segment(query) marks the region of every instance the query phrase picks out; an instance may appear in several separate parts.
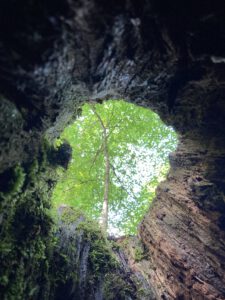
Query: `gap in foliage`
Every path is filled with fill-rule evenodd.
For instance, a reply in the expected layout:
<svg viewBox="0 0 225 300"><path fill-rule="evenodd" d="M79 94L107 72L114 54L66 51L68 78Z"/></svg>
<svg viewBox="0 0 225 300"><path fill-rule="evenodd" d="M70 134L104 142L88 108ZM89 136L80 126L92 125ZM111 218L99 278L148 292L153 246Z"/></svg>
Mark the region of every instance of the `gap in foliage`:
<svg viewBox="0 0 225 300"><path fill-rule="evenodd" d="M67 170L57 169L61 179L57 184L53 193L53 205L56 210L61 204L75 207L83 211L85 215L100 222L101 227L111 235L119 236L127 234L136 234L138 225L146 212L155 196L155 190L160 181L164 180L169 168L168 156L170 152L175 150L177 143L177 136L173 129L167 126L160 120L159 116L150 110L119 100L109 100L99 104L91 102L85 104L82 108L82 115L72 124L65 129L60 138L56 140L56 147L60 146L65 140L72 146L73 152L72 159Z"/></svg>

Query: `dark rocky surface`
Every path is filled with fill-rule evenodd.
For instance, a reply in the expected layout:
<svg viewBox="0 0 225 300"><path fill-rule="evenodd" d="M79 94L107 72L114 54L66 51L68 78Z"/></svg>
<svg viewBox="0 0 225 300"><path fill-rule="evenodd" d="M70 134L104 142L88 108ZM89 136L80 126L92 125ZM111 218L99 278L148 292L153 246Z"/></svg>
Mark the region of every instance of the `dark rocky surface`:
<svg viewBox="0 0 225 300"><path fill-rule="evenodd" d="M78 299L83 300L101 300L105 299L110 300L154 300L156 299L153 293L152 288L145 277L139 272L131 269L127 257L123 248L120 244L112 240L106 238L99 228L98 224L85 218L76 210L66 206L59 207L60 215L60 221L59 228L57 232L58 238L53 257L55 264L55 274L60 273L60 278L52 295L53 299L62 300L66 299L74 300Z"/></svg>
<svg viewBox="0 0 225 300"><path fill-rule="evenodd" d="M150 254L153 270L149 276L149 282L155 285L157 299L225 299L224 280L224 238L225 142L225 1L175 1L171 3L164 0L116 1L92 0L75 1L69 0L29 1L3 0L0 4L0 127L1 213L0 217L1 233L1 284L5 299L15 299L15 293L20 300L37 294L34 284L24 284L37 258L24 255L31 243L34 254L40 250L40 244L47 249L49 230L44 230L43 221L48 213L50 189L55 183L50 174L53 167L46 157L49 152L44 145L44 138L51 142L76 115L84 101L95 99L121 98L151 108L159 114L165 123L173 126L181 136L177 152L171 155L171 168L167 181L160 186L152 209L141 224L140 235ZM40 256L37 271L43 269L44 257ZM14 233L19 224L23 224L20 237ZM22 277L20 285L9 285L17 279ZM41 286L43 276L39 273L37 285ZM46 193L39 191L44 184ZM33 244L34 239L41 241Z"/></svg>

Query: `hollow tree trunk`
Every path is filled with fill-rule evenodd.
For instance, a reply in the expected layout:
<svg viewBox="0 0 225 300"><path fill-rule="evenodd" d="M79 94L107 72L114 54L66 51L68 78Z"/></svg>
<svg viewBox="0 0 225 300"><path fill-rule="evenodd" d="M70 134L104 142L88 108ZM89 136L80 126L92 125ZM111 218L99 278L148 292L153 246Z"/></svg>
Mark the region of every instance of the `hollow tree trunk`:
<svg viewBox="0 0 225 300"><path fill-rule="evenodd" d="M36 194L32 185L35 181L29 174L38 174L25 168L34 159L39 162L42 149L42 137L47 135L50 140L57 136L75 114L75 110L87 99L121 98L152 109L158 113L165 123L173 126L180 135L180 144L175 154L171 155L172 168L166 182L159 187L156 199L141 225L140 234L148 252L152 267L148 278L155 286L157 299L225 299L224 256L225 211L224 207L225 181L224 165L225 161L224 145L225 111L225 20L224 1L192 1L142 0L114 1L110 0L76 1L22 1L9 0L0 2L0 94L0 117L1 191L5 193L15 178L15 166L22 164L26 174L20 177L20 182L30 183L32 192L27 196L35 212L20 210L24 202L9 195L1 201L3 210L0 217L2 237L10 236L2 253L1 268L11 278L18 277L29 278L30 268L35 274L36 265L32 263L25 251L37 235L42 242L48 233L45 228L40 204L43 196L39 193L40 187L36 187ZM8 242L13 243L16 260L8 256ZM14 291L6 277L2 277L8 293ZM24 235L27 242L17 247ZM16 203L16 209L11 207L9 203ZM26 185L21 189L25 193L28 189ZM22 234L15 234L19 227ZM43 172L43 165L38 172ZM27 223L23 221L26 215ZM28 298L28 292L23 298Z"/></svg>

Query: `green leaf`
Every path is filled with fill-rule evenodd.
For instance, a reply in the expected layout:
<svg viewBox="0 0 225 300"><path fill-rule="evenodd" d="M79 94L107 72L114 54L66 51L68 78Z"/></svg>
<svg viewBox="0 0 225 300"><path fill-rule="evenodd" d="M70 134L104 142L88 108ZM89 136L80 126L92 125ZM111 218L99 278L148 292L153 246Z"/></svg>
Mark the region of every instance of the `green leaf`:
<svg viewBox="0 0 225 300"><path fill-rule="evenodd" d="M175 133L172 128L166 126L155 113L150 110L119 100L109 100L101 104L95 104L95 108L107 130L107 143L110 159L111 168L110 173L109 206L109 231L113 232L134 234L139 223L148 209L155 194L154 192L159 182L164 179L169 169L168 154L176 149L177 138ZM87 103L82 107L83 115L72 124L66 128L60 138L56 141L56 145L60 145L63 140L67 140L71 145L73 149L73 155L68 169L65 173L60 169L61 178L56 187L53 193L53 202L55 207L64 204L77 207L85 211L87 215L97 220L99 219L102 207L104 190L104 153L102 129L98 119L91 109L91 105Z"/></svg>

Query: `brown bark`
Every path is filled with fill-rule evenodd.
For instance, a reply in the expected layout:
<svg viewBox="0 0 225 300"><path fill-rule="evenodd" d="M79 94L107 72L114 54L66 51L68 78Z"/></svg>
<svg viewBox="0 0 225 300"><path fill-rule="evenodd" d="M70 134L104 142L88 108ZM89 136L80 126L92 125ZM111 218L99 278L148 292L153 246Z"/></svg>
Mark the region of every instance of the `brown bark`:
<svg viewBox="0 0 225 300"><path fill-rule="evenodd" d="M191 1L142 0L114 1L107 0L79 1L58 0L54 2L48 1L24 1L23 5L18 1L0 1L0 50L1 54L0 83L1 100L0 105L0 152L1 186L3 190L10 179L10 168L37 158L41 139L46 133L52 138L58 135L74 114L74 107L78 107L87 99L121 98L154 109L166 123L173 126L182 137L178 150L171 158L172 168L166 182L159 187L156 199L141 226L140 235L148 250L152 268L148 280L154 284L158 299L225 299L224 254L225 212L224 206L225 182L225 144L225 69L224 65L225 41L225 24L224 1L211 1L207 0ZM22 255L18 251L18 259Z"/></svg>
<svg viewBox="0 0 225 300"><path fill-rule="evenodd" d="M140 236L148 251L149 259L151 263L150 268L144 267L152 283L156 288L157 299L163 298L168 299L221 299L225 299L225 290L224 286L225 278L224 268L225 254L224 212L225 211L224 196L218 184L221 179L214 175L219 173L225 157L224 144L219 145L216 139L205 140L201 142L183 138L177 150L170 158L171 168L167 180L158 187L157 196L152 207L144 218L140 228ZM196 139L201 140L201 136Z"/></svg>

